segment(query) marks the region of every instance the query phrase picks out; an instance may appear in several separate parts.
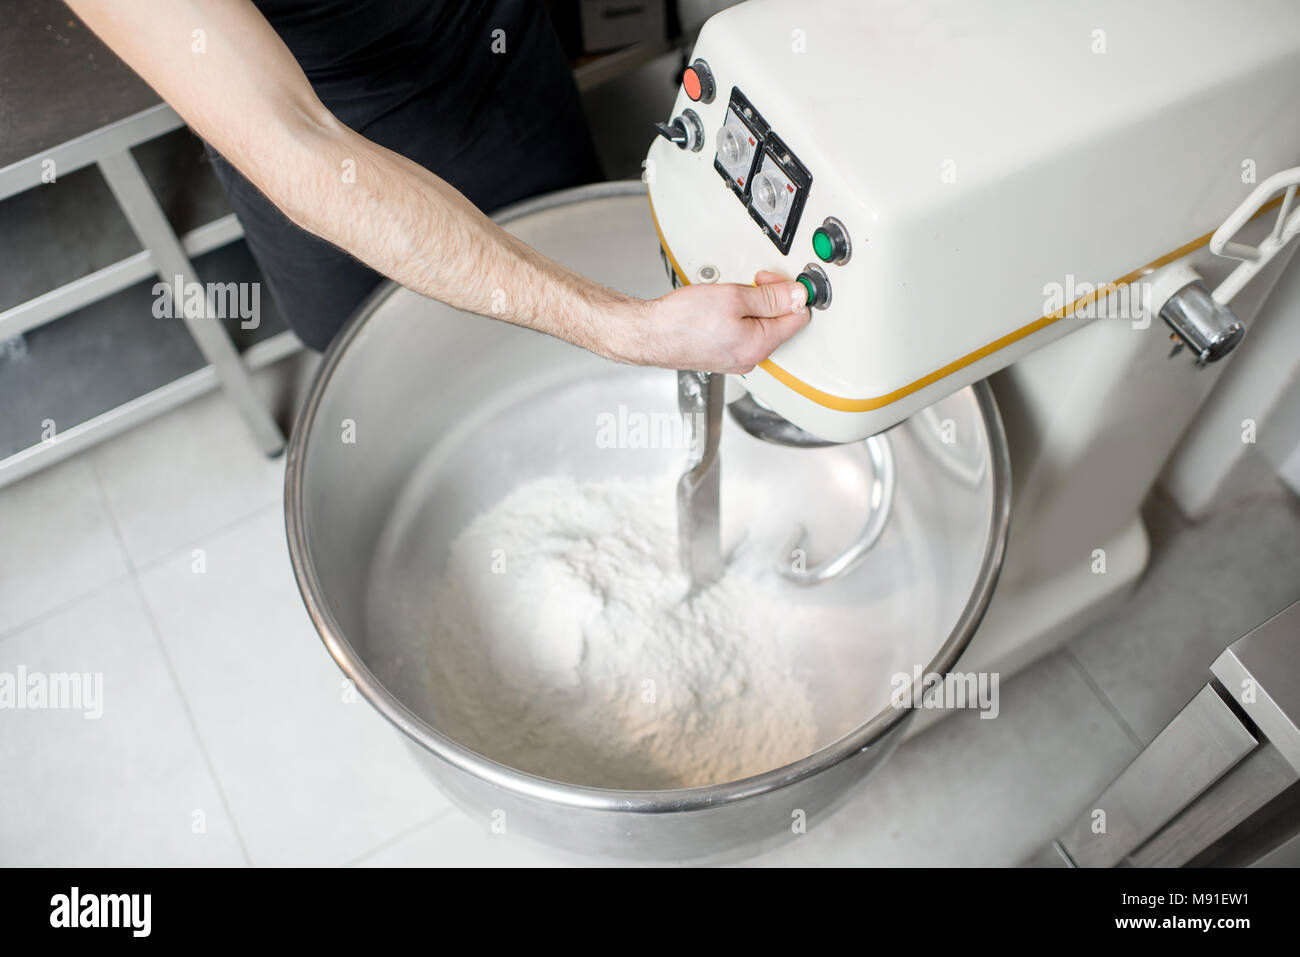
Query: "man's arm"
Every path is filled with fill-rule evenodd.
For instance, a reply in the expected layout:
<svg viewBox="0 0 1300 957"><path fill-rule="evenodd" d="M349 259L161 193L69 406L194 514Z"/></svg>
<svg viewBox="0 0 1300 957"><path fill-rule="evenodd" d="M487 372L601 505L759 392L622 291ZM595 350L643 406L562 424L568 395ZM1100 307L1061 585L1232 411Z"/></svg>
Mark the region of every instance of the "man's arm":
<svg viewBox="0 0 1300 957"><path fill-rule="evenodd" d="M672 368L746 372L809 321L803 287L766 272L756 277L757 286L718 285L686 287L653 301L642 301L595 283L553 262L495 225L454 188L417 164L358 135L338 121L319 101L296 61L251 0L68 0L69 6L200 134L296 224L336 245L379 272L420 293L465 310L534 328L618 361ZM348 161L356 174L345 182L342 174ZM202 52L196 52L195 31L202 30Z"/></svg>

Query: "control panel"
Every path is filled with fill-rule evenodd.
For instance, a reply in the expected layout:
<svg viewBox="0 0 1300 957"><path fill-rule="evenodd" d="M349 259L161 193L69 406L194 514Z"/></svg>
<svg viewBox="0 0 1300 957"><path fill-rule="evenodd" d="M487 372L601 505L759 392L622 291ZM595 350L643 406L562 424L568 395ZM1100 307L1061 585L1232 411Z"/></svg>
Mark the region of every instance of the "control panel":
<svg viewBox="0 0 1300 957"><path fill-rule="evenodd" d="M924 9L899 21L898 0L760 0L726 6L702 27L669 115L647 152L644 175L653 223L677 281L750 284L763 272L798 282L813 313L807 325L739 379L755 400L805 430L830 441L852 441L876 432L1100 318L1098 290L1120 291L1169 260L1198 250L1198 238L1241 202L1241 185L1212 151L1176 149L1211 128L1218 142L1238 144L1261 171L1292 168L1300 154L1300 124L1278 122L1276 89L1300 88L1300 31L1278 29L1296 10L1296 0L1255 0L1191 19L1179 16L1180 0L1089 0L1089 5L1123 18L1129 41L1198 51L1166 62L1126 55L1109 64L1106 89L1096 88L1068 5L1046 4L1042 17L1028 18L1006 0L963 0L960 11ZM1048 294L1083 275L1088 294ZM1122 167L1095 159L1108 150L1126 156Z"/></svg>
<svg viewBox="0 0 1300 957"><path fill-rule="evenodd" d="M714 166L735 194L744 201L746 196L754 166L764 138L769 132L768 126L739 90L733 89L723 123L717 134Z"/></svg>
<svg viewBox="0 0 1300 957"><path fill-rule="evenodd" d="M782 253L789 252L812 181L811 174L767 123L739 89L733 87L724 121L717 134L714 167L758 224Z"/></svg>

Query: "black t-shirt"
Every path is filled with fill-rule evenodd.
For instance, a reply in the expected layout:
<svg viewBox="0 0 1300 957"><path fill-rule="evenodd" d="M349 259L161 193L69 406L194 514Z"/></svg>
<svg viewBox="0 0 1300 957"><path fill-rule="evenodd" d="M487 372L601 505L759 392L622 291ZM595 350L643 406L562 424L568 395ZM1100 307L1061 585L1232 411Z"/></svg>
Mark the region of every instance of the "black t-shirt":
<svg viewBox="0 0 1300 957"><path fill-rule="evenodd" d="M446 180L488 212L537 194L602 178L571 71L540 0L253 0L297 60L324 105L345 124L375 142L408 157ZM281 313L308 344L322 349L380 277L344 253L295 227L221 157L213 160Z"/></svg>
<svg viewBox="0 0 1300 957"><path fill-rule="evenodd" d="M415 94L435 87L459 89L466 73L496 72L484 56L492 29L505 29L508 36L526 26L530 3L498 3L487 0L273 0L253 0L294 56L329 109L365 123Z"/></svg>
<svg viewBox="0 0 1300 957"><path fill-rule="evenodd" d="M584 124L567 65L541 0L253 0L299 62L323 103L346 124L398 152L427 149L430 162L472 156L475 164L501 165L493 150L525 149L531 142L547 143L565 123ZM411 140L423 132L456 144L440 150Z"/></svg>

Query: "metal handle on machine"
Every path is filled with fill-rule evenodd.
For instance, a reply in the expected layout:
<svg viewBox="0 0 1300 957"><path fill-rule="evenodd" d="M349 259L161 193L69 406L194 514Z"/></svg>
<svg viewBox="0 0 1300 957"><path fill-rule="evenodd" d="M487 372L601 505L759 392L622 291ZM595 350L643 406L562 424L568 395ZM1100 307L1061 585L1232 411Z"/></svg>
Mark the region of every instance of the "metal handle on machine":
<svg viewBox="0 0 1300 957"><path fill-rule="evenodd" d="M1160 318L1171 328L1181 341L1175 349L1175 354L1184 344L1190 348L1199 366L1218 360L1233 350L1245 336L1245 327L1228 307L1216 301L1197 276L1189 281L1168 298L1159 311ZM1197 275L1189 266L1185 271L1191 276Z"/></svg>
<svg viewBox="0 0 1300 957"><path fill-rule="evenodd" d="M1259 273L1300 230L1300 209L1294 208L1297 186L1300 182L1300 166L1277 173L1258 185L1213 234L1208 247L1215 255L1240 261L1236 268L1211 294L1195 270L1184 264L1175 264L1159 271L1151 277L1150 303L1159 307L1153 310L1174 332L1181 341L1175 353L1185 344L1192 350L1198 366L1215 361L1232 351L1245 336L1245 327L1228 307L1229 303L1253 277ZM1267 238L1256 247L1236 242L1232 238L1281 190L1285 190L1274 226Z"/></svg>

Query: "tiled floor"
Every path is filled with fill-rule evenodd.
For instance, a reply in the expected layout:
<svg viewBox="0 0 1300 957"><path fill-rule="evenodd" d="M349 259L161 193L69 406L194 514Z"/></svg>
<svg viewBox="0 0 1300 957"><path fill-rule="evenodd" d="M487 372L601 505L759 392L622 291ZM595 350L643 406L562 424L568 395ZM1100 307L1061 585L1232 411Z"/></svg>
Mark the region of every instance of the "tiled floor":
<svg viewBox="0 0 1300 957"><path fill-rule="evenodd" d="M575 860L462 814L428 782L399 735L363 701L352 703L303 610L289 568L280 504L283 462L268 462L251 448L234 413L214 395L0 493L0 670L103 672L103 716L95 721L74 712L0 710L0 863L13 864L421 865L442 863L544 865ZM1134 598L1110 619L1004 685L998 721L963 712L908 741L839 812L751 864L1010 864L1025 859L1098 792L1194 691L1219 648L1300 596L1300 507L1266 476L1255 476L1240 498L1204 525L1189 528L1167 510L1153 512L1156 560ZM1216 601L1191 603L1185 582L1213 580Z"/></svg>

